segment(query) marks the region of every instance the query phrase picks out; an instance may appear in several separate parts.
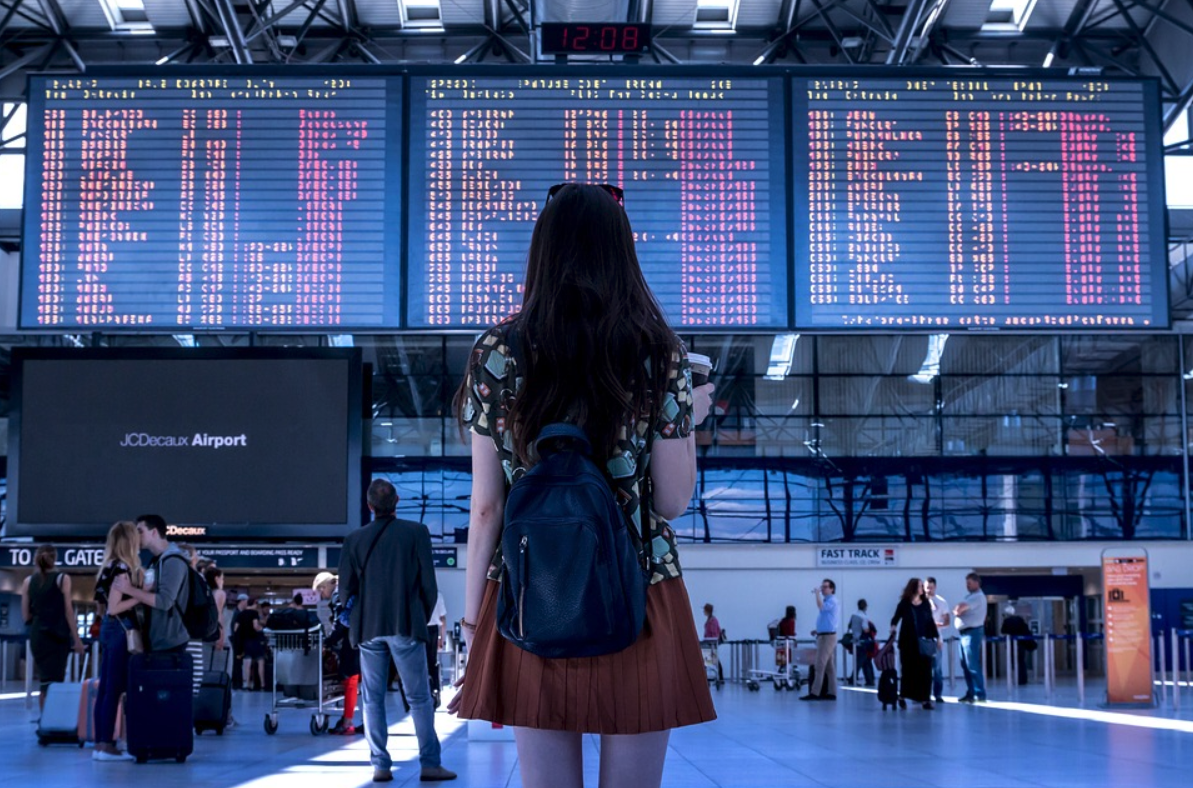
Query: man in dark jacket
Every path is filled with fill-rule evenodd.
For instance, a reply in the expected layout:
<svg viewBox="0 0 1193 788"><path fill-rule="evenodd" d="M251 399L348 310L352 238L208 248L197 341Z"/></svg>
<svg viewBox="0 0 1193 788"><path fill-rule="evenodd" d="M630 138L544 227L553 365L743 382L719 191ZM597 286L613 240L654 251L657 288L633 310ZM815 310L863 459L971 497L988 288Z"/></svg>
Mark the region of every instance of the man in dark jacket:
<svg viewBox="0 0 1193 788"><path fill-rule="evenodd" d="M419 523L394 518L398 492L387 480L377 479L368 487L367 502L374 521L346 538L339 568L340 589L345 599L353 600L350 621L350 642L360 645L361 677L366 735L370 748L375 783L392 781L392 760L387 750L386 688L391 654L406 690L420 751L421 781L453 780L457 775L441 766L441 747L434 729L434 711L430 694L425 648L428 637L427 624L438 594L434 572L428 528Z"/></svg>

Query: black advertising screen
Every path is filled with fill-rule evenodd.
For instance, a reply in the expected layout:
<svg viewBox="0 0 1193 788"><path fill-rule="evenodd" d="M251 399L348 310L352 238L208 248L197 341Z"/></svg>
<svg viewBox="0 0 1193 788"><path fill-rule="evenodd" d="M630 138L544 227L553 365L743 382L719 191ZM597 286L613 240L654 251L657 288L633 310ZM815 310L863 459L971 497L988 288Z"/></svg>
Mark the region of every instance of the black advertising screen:
<svg viewBox="0 0 1193 788"><path fill-rule="evenodd" d="M415 328L474 328L493 324L517 310L531 230L552 185L569 181L607 183L622 187L644 274L672 323L681 328L774 328L788 326L783 84L781 78L654 75L646 69L635 76L570 73L558 70L520 76L493 74L492 70L448 76L412 76L410 90L409 265L406 324Z"/></svg>
<svg viewBox="0 0 1193 788"><path fill-rule="evenodd" d="M14 351L14 381L9 444L9 535L102 537L113 522L147 512L159 513L185 537L340 537L360 519L361 365L359 350L262 349L258 350L19 350Z"/></svg>
<svg viewBox="0 0 1193 788"><path fill-rule="evenodd" d="M893 330L1039 329L1152 329L1168 327L1162 152L1157 89L1154 82L1023 76L989 76L977 72L963 76L794 78L792 89L795 133L793 137L796 325L802 328Z"/></svg>
<svg viewBox="0 0 1193 788"><path fill-rule="evenodd" d="M29 137L20 323L21 328L162 331L189 329L292 329L395 326L400 304L398 224L388 219L400 213L400 82L386 77L254 73L231 75L211 70L178 77L159 70L152 76L33 76L30 81Z"/></svg>

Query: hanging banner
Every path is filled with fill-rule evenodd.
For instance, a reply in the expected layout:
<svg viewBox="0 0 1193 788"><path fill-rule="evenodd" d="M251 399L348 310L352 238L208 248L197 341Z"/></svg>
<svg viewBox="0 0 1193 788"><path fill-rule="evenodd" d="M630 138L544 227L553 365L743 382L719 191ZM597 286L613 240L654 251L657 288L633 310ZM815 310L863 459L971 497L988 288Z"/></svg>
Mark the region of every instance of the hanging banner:
<svg viewBox="0 0 1193 788"><path fill-rule="evenodd" d="M1114 556L1104 554L1102 559L1104 596L1105 638L1107 661L1107 704L1112 705L1153 705L1153 688L1148 560L1146 555Z"/></svg>

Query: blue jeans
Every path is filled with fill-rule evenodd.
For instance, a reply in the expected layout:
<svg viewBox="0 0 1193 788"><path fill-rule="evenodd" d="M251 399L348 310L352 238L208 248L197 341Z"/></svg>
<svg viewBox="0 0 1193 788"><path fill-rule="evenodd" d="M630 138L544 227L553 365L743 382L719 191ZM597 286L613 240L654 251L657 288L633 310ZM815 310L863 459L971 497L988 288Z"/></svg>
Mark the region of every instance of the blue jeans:
<svg viewBox="0 0 1193 788"><path fill-rule="evenodd" d="M360 685L363 698L364 723L373 767L379 770L389 770L393 764L386 747L388 731L385 705L390 659L391 655L399 673L411 711L420 753L419 758L422 768L441 766L441 747L434 729L434 710L430 693L426 649L424 642L412 638L398 635L376 638L360 645L361 664Z"/></svg>
<svg viewBox="0 0 1193 788"><path fill-rule="evenodd" d="M982 667L982 652L984 645L984 628L977 627L961 631L960 636L962 666L967 686L967 696L983 699L987 698Z"/></svg>
<svg viewBox="0 0 1193 788"><path fill-rule="evenodd" d="M105 616L102 622L100 633L101 654L100 681L95 704L95 734L97 743L115 743L114 733L120 698L127 688L130 656L128 652L125 630L113 616Z"/></svg>

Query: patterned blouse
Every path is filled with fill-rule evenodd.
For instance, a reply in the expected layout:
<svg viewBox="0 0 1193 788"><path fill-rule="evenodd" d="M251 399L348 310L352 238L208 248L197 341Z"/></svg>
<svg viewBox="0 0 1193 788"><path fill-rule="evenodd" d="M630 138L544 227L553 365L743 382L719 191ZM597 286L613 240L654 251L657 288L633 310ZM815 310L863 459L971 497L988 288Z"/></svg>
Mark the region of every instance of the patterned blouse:
<svg viewBox="0 0 1193 788"><path fill-rule="evenodd" d="M651 546L653 570L651 583L681 576L674 533L667 521L654 512L650 501L642 501L642 482L649 469L651 441L686 438L692 431L691 373L686 357L677 351L673 360L671 377L652 433L648 418L638 419L632 437L622 431L615 454L607 463L607 470L617 498L637 535L642 536L642 513L646 510L648 527L646 535ZM510 484L527 470L515 457L512 436L506 429L508 411L522 383L514 356L507 344L508 325L500 325L484 333L474 346L470 361L467 384L470 396L464 407L463 419L473 433L493 438L504 471L507 494ZM488 573L489 579L500 580L501 555L499 546Z"/></svg>

